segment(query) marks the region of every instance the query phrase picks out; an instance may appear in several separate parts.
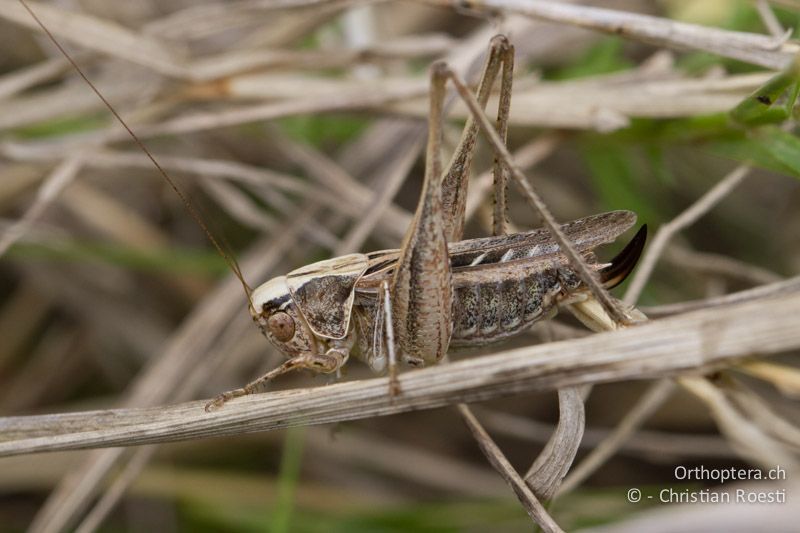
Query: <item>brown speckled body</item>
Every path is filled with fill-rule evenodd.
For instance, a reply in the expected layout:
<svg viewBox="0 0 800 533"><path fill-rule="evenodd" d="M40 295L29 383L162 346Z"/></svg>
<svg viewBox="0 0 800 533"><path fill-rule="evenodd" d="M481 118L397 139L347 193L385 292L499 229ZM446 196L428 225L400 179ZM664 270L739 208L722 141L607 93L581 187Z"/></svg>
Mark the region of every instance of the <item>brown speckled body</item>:
<svg viewBox="0 0 800 533"><path fill-rule="evenodd" d="M454 242L449 246L449 264L452 275L451 334L448 345L458 347L476 346L496 342L520 333L539 320L552 316L558 306L582 297L586 289L546 230ZM378 371L382 363L374 364L385 347L375 342L376 289L382 280L390 279L396 266L397 250L369 253L370 266L356 284L352 335L355 336L358 349L354 354ZM623 210L579 219L561 227L590 266L600 273L601 277L614 270L611 266L625 261L628 254L638 257L637 245L624 252L612 264L599 264L592 250L600 244L611 242L635 222L635 214ZM408 364L421 365L430 362L402 359L405 347L401 341L396 344L401 353L401 359Z"/></svg>
<svg viewBox="0 0 800 533"><path fill-rule="evenodd" d="M478 282L455 287L453 310L453 333L450 346L473 346L497 341L517 334L526 329L539 320L550 315L558 303L578 289L580 283L571 271L553 266L539 271L518 273L501 280L486 279ZM577 285L570 287L570 281L578 281Z"/></svg>
<svg viewBox="0 0 800 533"><path fill-rule="evenodd" d="M557 306L579 296L582 291L582 283L571 269L555 263L551 265L540 265L534 269L519 268L518 264L507 270L505 279L494 279L488 272L477 281L473 275L467 280L455 281L452 306L452 334L449 345L453 347L468 347L484 345L506 339L522 332L538 321L552 316ZM360 358L367 360L372 356L371 331L374 326L375 300L363 294L357 301L353 310L356 327L355 333L359 341Z"/></svg>
<svg viewBox="0 0 800 533"><path fill-rule="evenodd" d="M583 288L582 283L563 260L551 263L536 261L516 261L510 264L489 264L481 271L474 266L463 269L454 268L452 312L452 332L449 347L474 347L496 342L519 334L538 321L552 316L558 306L580 296ZM359 349L355 355L369 364L374 356L375 347L372 343L376 304L374 296L361 292L353 309L354 331ZM417 366L426 362L405 360L406 364ZM499 279L493 275L501 272L504 277ZM402 351L404 346L398 344L398 349Z"/></svg>
<svg viewBox="0 0 800 533"><path fill-rule="evenodd" d="M584 297L585 289L548 230L506 234L506 174L518 173L505 151L497 149L493 166L494 198L492 237L462 240L471 162L480 121L469 117L449 164L442 165L442 124L447 81L454 81L462 94L468 91L445 63L437 62L430 67L431 86L425 172L419 203L399 249L344 256L302 267L258 286L250 295L251 315L267 338L288 357L286 362L246 386L220 395L209 407L221 406L228 399L252 393L265 383L289 371L304 368L326 373L338 372L352 354L367 363L376 372L390 371L390 393L398 395L397 362L416 366L435 363L444 358L450 346L487 344L519 333L538 320L545 318L558 306ZM598 245L611 242L634 224L636 216L628 211L617 211L575 220L560 228L577 254L582 254L605 287L612 287L630 273L644 245L644 228L610 264L598 264L592 252ZM501 145L505 140L509 116L514 50L506 37L493 37L472 105L484 109L497 78L501 79L496 132ZM544 212L540 199L535 201L537 210ZM583 279L592 274L582 269ZM491 130L481 119L482 128Z"/></svg>

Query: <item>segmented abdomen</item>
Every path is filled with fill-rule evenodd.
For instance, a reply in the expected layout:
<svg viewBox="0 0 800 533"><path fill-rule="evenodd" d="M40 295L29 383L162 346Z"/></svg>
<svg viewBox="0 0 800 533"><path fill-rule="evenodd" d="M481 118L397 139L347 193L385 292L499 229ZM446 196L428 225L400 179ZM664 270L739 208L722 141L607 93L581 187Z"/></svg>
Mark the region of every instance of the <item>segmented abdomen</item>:
<svg viewBox="0 0 800 533"><path fill-rule="evenodd" d="M505 278L501 281L493 280L488 276L486 280L455 287L453 298L453 331L451 341L452 346L478 345L496 341L512 336L529 327L538 320L546 316L557 304L561 297L574 291L581 285L580 281L570 269L553 267Z"/></svg>

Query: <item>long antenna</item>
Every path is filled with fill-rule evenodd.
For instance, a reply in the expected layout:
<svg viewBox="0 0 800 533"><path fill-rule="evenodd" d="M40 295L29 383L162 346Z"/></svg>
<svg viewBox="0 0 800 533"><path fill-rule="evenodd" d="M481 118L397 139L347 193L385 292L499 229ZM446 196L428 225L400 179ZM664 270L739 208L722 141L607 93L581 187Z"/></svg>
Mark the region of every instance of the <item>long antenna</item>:
<svg viewBox="0 0 800 533"><path fill-rule="evenodd" d="M70 55L31 9L25 0L19 0L23 6L57 48L71 64L87 84L129 134L134 141L152 162L162 176L182 201L186 210L203 231L208 239L241 283L247 298L252 308L252 288L246 283L238 263L231 253L228 253L214 236L196 209L170 176L157 161L153 155L91 81Z"/></svg>

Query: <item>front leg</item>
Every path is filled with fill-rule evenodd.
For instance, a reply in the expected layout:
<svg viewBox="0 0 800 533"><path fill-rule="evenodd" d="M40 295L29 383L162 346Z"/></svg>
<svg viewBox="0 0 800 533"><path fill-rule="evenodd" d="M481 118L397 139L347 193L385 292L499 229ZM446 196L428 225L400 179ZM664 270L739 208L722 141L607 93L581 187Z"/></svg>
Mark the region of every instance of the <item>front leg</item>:
<svg viewBox="0 0 800 533"><path fill-rule="evenodd" d="M230 400L236 398L257 393L269 382L281 375L300 369L308 369L318 373L339 373L342 366L346 363L355 340L352 332L343 339L331 341L330 348L323 354L307 353L291 358L278 367L270 371L241 388L230 390L219 395L205 405L205 411L210 412L218 409Z"/></svg>

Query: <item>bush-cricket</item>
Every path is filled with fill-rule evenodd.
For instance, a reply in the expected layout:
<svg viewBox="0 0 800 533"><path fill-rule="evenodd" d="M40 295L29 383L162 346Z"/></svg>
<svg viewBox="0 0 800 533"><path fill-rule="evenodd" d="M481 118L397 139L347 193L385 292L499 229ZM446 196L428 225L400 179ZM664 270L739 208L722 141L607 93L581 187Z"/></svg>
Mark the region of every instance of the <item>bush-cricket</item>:
<svg viewBox="0 0 800 533"><path fill-rule="evenodd" d="M250 314L264 335L288 358L286 362L244 387L220 394L205 409L217 408L232 398L256 392L264 383L288 371L303 368L325 373L338 372L352 354L366 363L373 371L390 373L393 394L398 393L396 370L398 362L417 367L441 361L450 346L480 345L516 335L537 321L552 316L558 305L568 305L588 298L588 288L548 229L508 234L506 228L506 180L510 168L506 159L496 154L493 170L495 204L492 237L462 240L468 179L479 126L474 118L468 119L453 157L444 168L441 161L442 126L447 66L436 62L431 69L430 108L424 182L416 212L399 249L346 255L305 266L271 280L253 290L247 285L234 258L223 249L186 197L105 99L92 87L162 174L241 282L248 299ZM563 233L606 289L617 285L632 271L646 240L644 226L623 250L608 264L599 263L593 253L595 247L614 240L635 223L635 215L625 210L582 218L560 226ZM497 77L501 78L497 130L505 142L510 104L514 49L503 35L494 37L475 96L481 107L485 107ZM43 29L91 86L83 73L42 24Z"/></svg>

